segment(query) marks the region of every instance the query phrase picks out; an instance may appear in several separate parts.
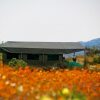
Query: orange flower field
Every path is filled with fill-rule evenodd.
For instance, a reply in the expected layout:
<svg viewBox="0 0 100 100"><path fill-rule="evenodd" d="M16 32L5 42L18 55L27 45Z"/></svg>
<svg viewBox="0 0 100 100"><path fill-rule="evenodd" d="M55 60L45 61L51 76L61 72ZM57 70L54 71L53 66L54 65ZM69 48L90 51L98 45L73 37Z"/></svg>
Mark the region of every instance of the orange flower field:
<svg viewBox="0 0 100 100"><path fill-rule="evenodd" d="M80 70L76 69L71 70L65 69L53 70L48 70L46 71L41 68L35 68L31 69L28 67L24 68L26 69L19 68L21 69L16 70L10 67L6 66L0 68L0 100L67 100L60 95L59 94L64 88L68 88L67 95L70 95L70 93L73 89L75 86L76 91L83 93L86 96L87 100L100 100L100 72L91 71L84 69ZM74 100L82 100L80 99L71 99ZM66 93L66 92L67 91L63 92Z"/></svg>

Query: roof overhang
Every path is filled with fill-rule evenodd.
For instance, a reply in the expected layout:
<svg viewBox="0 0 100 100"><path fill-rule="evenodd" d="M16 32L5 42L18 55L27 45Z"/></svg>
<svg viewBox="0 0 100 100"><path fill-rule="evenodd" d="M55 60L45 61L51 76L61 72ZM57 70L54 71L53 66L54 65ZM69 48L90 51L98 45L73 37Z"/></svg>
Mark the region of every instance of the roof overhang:
<svg viewBox="0 0 100 100"><path fill-rule="evenodd" d="M22 53L35 54L61 54L68 53L66 54L76 52L84 50L85 49L42 49L36 48L38 49L34 48L36 49L32 48L4 48L3 46L2 51L10 53Z"/></svg>

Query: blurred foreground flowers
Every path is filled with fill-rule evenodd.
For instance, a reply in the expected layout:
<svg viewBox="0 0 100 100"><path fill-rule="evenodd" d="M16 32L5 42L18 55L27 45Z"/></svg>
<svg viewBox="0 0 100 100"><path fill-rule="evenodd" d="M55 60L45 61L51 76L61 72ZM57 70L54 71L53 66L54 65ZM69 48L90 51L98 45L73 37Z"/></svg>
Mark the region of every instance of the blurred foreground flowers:
<svg viewBox="0 0 100 100"><path fill-rule="evenodd" d="M36 68L30 69L29 67L25 67L25 69L20 68L17 70L7 66L2 67L0 69L0 100L99 100L100 98L100 72L85 70L87 69L79 70L75 69L71 70L64 69L63 71L62 69L56 70L48 70L46 71L41 68Z"/></svg>

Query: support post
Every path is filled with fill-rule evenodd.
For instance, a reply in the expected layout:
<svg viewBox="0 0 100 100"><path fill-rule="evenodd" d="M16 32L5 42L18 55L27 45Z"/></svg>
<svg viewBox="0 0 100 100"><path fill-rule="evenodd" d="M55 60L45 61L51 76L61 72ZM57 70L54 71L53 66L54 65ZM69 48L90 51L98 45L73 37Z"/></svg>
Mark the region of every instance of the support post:
<svg viewBox="0 0 100 100"><path fill-rule="evenodd" d="M19 59L22 59L22 51L19 55Z"/></svg>
<svg viewBox="0 0 100 100"><path fill-rule="evenodd" d="M74 51L73 57L75 57L75 53Z"/></svg>
<svg viewBox="0 0 100 100"><path fill-rule="evenodd" d="M43 51L43 66L44 64L44 49Z"/></svg>
<svg viewBox="0 0 100 100"><path fill-rule="evenodd" d="M85 47L84 54L84 67L86 67L86 49Z"/></svg>
<svg viewBox="0 0 100 100"><path fill-rule="evenodd" d="M21 60L22 58L22 51L21 53Z"/></svg>

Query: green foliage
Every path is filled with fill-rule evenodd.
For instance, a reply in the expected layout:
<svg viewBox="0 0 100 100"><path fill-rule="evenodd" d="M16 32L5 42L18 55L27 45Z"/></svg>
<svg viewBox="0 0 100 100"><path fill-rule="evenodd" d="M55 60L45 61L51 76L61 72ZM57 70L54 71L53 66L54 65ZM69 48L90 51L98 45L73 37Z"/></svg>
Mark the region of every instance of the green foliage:
<svg viewBox="0 0 100 100"><path fill-rule="evenodd" d="M75 89L77 88L73 88L71 96L71 100L86 100L86 96L81 92L79 92Z"/></svg>
<svg viewBox="0 0 100 100"><path fill-rule="evenodd" d="M99 57L95 57L93 60L94 63L97 64L95 63L100 63L100 55Z"/></svg>
<svg viewBox="0 0 100 100"><path fill-rule="evenodd" d="M12 58L9 62L8 65L16 69L18 69L20 67L25 68L27 65L27 63L21 59Z"/></svg>
<svg viewBox="0 0 100 100"><path fill-rule="evenodd" d="M0 60L2 60L2 53L0 53Z"/></svg>
<svg viewBox="0 0 100 100"><path fill-rule="evenodd" d="M13 67L17 67L17 59L16 58L12 58L8 63L9 66Z"/></svg>
<svg viewBox="0 0 100 100"><path fill-rule="evenodd" d="M88 52L87 55L90 56L96 55L100 53L100 50L95 47L91 47L93 48L86 48Z"/></svg>
<svg viewBox="0 0 100 100"><path fill-rule="evenodd" d="M27 66L27 63L21 59L18 59L17 62L17 66L24 68Z"/></svg>

